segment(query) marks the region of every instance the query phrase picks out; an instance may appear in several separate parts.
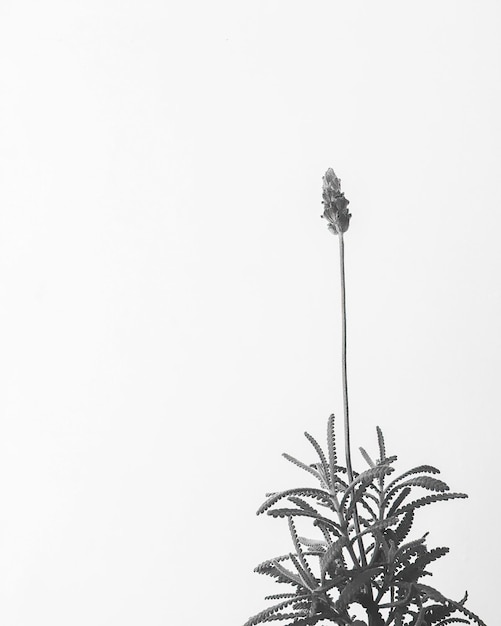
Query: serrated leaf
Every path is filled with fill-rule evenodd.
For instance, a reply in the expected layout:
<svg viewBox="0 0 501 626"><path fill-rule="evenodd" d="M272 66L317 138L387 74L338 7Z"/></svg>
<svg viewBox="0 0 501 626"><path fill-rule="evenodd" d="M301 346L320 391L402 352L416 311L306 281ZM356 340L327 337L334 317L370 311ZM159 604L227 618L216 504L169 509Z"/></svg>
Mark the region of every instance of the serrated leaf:
<svg viewBox="0 0 501 626"><path fill-rule="evenodd" d="M322 533L326 541L328 547L332 545L333 541L331 535L332 529L330 529L324 525L321 521L316 520L313 522L314 526L318 527ZM341 535L340 533L336 534L337 533L333 533L336 537L340 537Z"/></svg>
<svg viewBox="0 0 501 626"><path fill-rule="evenodd" d="M409 510L404 516L400 523L394 531L394 539L397 546L401 544L403 540L407 537L412 527L414 519L414 512Z"/></svg>
<svg viewBox="0 0 501 626"><path fill-rule="evenodd" d="M302 586L313 592L317 586L317 582L311 574L303 566L301 561L293 554L291 554L291 560L295 567L302 582Z"/></svg>
<svg viewBox="0 0 501 626"><path fill-rule="evenodd" d="M287 508L281 508L277 509L271 509L266 512L272 517L278 518L282 518L292 516L318 518L318 514L305 511L301 509Z"/></svg>
<svg viewBox="0 0 501 626"><path fill-rule="evenodd" d="M271 615L280 611L290 605L297 600L309 597L307 595L303 595L301 596L296 596L295 598L291 598L267 608L249 619L244 626L256 626L257 624L265 622L267 617L271 616Z"/></svg>
<svg viewBox="0 0 501 626"><path fill-rule="evenodd" d="M426 616L428 621L430 625L434 624L449 617L456 609L447 602L442 602L434 605L428 606Z"/></svg>
<svg viewBox="0 0 501 626"><path fill-rule="evenodd" d="M329 465L326 457L321 447L315 438L307 432L305 432L304 435L314 448L319 458L325 473L329 486L332 486L330 479L330 474Z"/></svg>
<svg viewBox="0 0 501 626"><path fill-rule="evenodd" d="M380 567L375 568L371 568L363 571L355 575L354 579L344 587L336 603L336 607L341 611L345 609L354 599L364 585L365 585L371 580L373 576L377 575L382 571Z"/></svg>
<svg viewBox="0 0 501 626"><path fill-rule="evenodd" d="M395 517L382 520L376 522L359 533L350 538L351 543L354 543L360 537L369 533L373 534L377 531L382 530L394 525L398 522L398 517Z"/></svg>
<svg viewBox="0 0 501 626"><path fill-rule="evenodd" d="M367 485L362 484L358 489L356 489L350 503L349 507L347 508L345 517L348 521L352 516L356 506L359 503L370 513L372 518L377 519L378 517L371 508L364 498L372 499L379 506L379 502L377 498L367 491Z"/></svg>
<svg viewBox="0 0 501 626"><path fill-rule="evenodd" d="M335 435L335 415L331 414L328 421L327 436L328 451L329 463L329 473L331 482L331 486L334 491L336 491L336 485L335 481L337 461L337 457Z"/></svg>
<svg viewBox="0 0 501 626"><path fill-rule="evenodd" d="M300 576L279 563L278 561L273 563L274 566L283 577L287 579L290 583L298 585L301 587L304 587L304 584ZM291 556L289 554L289 559Z"/></svg>
<svg viewBox="0 0 501 626"><path fill-rule="evenodd" d="M413 587L407 583L400 581L396 581L394 587L399 592L405 591L405 595L401 596L400 594L397 594L398 597L391 602L381 604L378 606L382 609L388 608L405 607L411 599L413 591Z"/></svg>
<svg viewBox="0 0 501 626"><path fill-rule="evenodd" d="M321 523L328 527L332 533L339 537L340 533L339 527L336 523L329 519L300 509L286 508L280 508L278 509L271 509L267 511L267 514L275 518L281 518L294 516L299 517L308 517L314 519L314 524Z"/></svg>
<svg viewBox="0 0 501 626"><path fill-rule="evenodd" d="M307 502L304 500L295 496L289 496L287 499L294 504L295 504L302 509L311 513L313 513L317 515L320 515L318 511Z"/></svg>
<svg viewBox="0 0 501 626"><path fill-rule="evenodd" d="M328 570L332 563L342 552L343 548L347 545L348 541L346 537L342 537L335 542L329 547L325 553L320 559L320 564L321 578L323 579L327 570Z"/></svg>
<svg viewBox="0 0 501 626"><path fill-rule="evenodd" d="M379 529L375 529L373 532L375 542L374 546L375 550L382 550L387 563L390 559L390 547L389 543L383 533Z"/></svg>
<svg viewBox="0 0 501 626"><path fill-rule="evenodd" d="M324 614L319 614L312 616L308 616L302 619L299 619L286 626L314 626L318 622L325 619Z"/></svg>
<svg viewBox="0 0 501 626"><path fill-rule="evenodd" d="M409 495L411 492L411 488L409 487L405 487L398 495L392 505L389 509L388 512L388 516L392 516L394 513L402 503Z"/></svg>
<svg viewBox="0 0 501 626"><path fill-rule="evenodd" d="M420 583L416 585L416 586L419 591L425 593L427 597L431 599L439 602L444 603L448 602L448 600L443 594L433 587Z"/></svg>
<svg viewBox="0 0 501 626"><path fill-rule="evenodd" d="M382 465L371 468L359 474L348 486L344 494L340 504L340 508L345 508L348 499L357 485L362 483L367 486L376 478L378 478L393 471L393 468L387 465Z"/></svg>
<svg viewBox="0 0 501 626"><path fill-rule="evenodd" d="M328 506L333 508L332 501L332 497L326 491L316 488L309 488L292 488L272 495L261 505L257 511L257 515L261 514L272 506L281 499L293 495L308 497L325 502Z"/></svg>
<svg viewBox="0 0 501 626"><path fill-rule="evenodd" d="M305 617L309 613L306 611L299 611L299 612L283 614L284 613L277 613L270 615L262 622L267 623L273 621L296 619L301 617ZM298 622L293 622L294 625Z"/></svg>
<svg viewBox="0 0 501 626"><path fill-rule="evenodd" d="M289 552L288 554L283 555L269 559L259 564L254 568L254 572L260 573L266 569L267 568L272 567L274 562L278 562L291 559L290 558Z"/></svg>
<svg viewBox="0 0 501 626"><path fill-rule="evenodd" d="M269 595L265 596L265 600L276 600L280 599L297 598L297 593L289 592L291 593L282 593Z"/></svg>
<svg viewBox="0 0 501 626"><path fill-rule="evenodd" d="M289 528L292 539L301 567L299 569L296 563L298 571L304 570L305 582L307 581L312 589L318 584L303 553L303 552L293 520L290 516L288 519Z"/></svg>
<svg viewBox="0 0 501 626"><path fill-rule="evenodd" d="M395 512L396 515L400 515L408 511L414 510L421 507L434 502L456 499L461 499L469 497L465 494L461 493L440 493L436 494L433 494L416 500L402 507Z"/></svg>
<svg viewBox="0 0 501 626"><path fill-rule="evenodd" d="M373 521L377 520L378 516L377 515L368 504L363 497L358 500L356 500L356 495L354 499L356 501L355 504L360 503L371 516L372 520ZM348 508L346 516L350 518L353 512L353 500L349 508Z"/></svg>
<svg viewBox="0 0 501 626"><path fill-rule="evenodd" d="M376 426L377 435L380 458L379 459L381 463L384 463L386 458L386 454L385 445L383 434L381 428L378 426Z"/></svg>
<svg viewBox="0 0 501 626"><path fill-rule="evenodd" d="M420 555L416 561L416 565L423 570L428 565L434 561L446 555L449 551L449 547L437 547L427 552L426 554Z"/></svg>
<svg viewBox="0 0 501 626"><path fill-rule="evenodd" d="M391 464L397 461L398 460L398 456L396 455L391 455L386 457L384 465L385 464Z"/></svg>
<svg viewBox="0 0 501 626"><path fill-rule="evenodd" d="M448 602L454 606L458 610L469 618L473 620L479 626L487 626L480 617L459 603L449 599Z"/></svg>
<svg viewBox="0 0 501 626"><path fill-rule="evenodd" d="M387 506L390 500L398 490L408 487L421 487L433 491L440 492L444 492L450 489L448 485L444 481L428 476L417 476L394 486L391 490L387 490L384 502L384 506Z"/></svg>
<svg viewBox="0 0 501 626"><path fill-rule="evenodd" d="M387 489L388 490L392 488L392 486L399 482L408 476L415 474L424 473L439 474L440 470L435 467L430 465L424 464L425 465L420 465L413 468L405 472L397 477L392 481L388 484Z"/></svg>
<svg viewBox="0 0 501 626"><path fill-rule="evenodd" d="M315 469L292 456L287 453L283 453L282 455L285 459L304 470L316 477L322 483L322 477L320 473Z"/></svg>
<svg viewBox="0 0 501 626"><path fill-rule="evenodd" d="M417 546L421 546L426 541L427 533L422 537L404 544L398 548L395 557L395 561L400 561L405 558L406 554L409 550L414 550Z"/></svg>

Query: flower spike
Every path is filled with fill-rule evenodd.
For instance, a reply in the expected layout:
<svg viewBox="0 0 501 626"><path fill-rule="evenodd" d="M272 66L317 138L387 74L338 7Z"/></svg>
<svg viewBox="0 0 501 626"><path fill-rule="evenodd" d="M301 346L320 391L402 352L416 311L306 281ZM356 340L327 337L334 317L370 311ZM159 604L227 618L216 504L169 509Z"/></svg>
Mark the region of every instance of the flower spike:
<svg viewBox="0 0 501 626"><path fill-rule="evenodd" d="M333 169L329 168L323 177L323 185L322 202L324 206L324 211L322 216L329 222L328 226L329 230L334 234L345 233L348 229L351 216L348 210L348 206L349 202L341 191L341 181L336 175Z"/></svg>

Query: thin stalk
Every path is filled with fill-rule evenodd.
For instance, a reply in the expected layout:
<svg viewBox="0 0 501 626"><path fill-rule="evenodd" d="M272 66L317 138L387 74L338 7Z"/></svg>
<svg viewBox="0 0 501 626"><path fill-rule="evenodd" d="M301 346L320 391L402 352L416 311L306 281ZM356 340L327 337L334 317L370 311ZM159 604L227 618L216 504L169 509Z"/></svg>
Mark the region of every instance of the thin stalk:
<svg viewBox="0 0 501 626"><path fill-rule="evenodd" d="M341 306L342 328L342 372L343 394L344 417L345 450L347 473L349 484L353 481L353 472L351 458L350 431L349 416L348 390L347 375L347 338L346 305L345 269L344 254L344 247L343 232L338 232L340 260L341 290ZM361 562L363 566L367 565L365 550L362 537L358 537L358 543L360 554ZM360 524L356 504L354 510L354 524L356 534L360 534Z"/></svg>
<svg viewBox="0 0 501 626"><path fill-rule="evenodd" d="M338 233L339 242L340 264L341 286L341 303L342 325L342 373L343 393L344 415L345 451L346 457L347 473L350 484L353 480L353 474L351 458L350 432L349 417L348 391L347 376L347 327L346 304L345 269L344 254L344 245L343 232Z"/></svg>

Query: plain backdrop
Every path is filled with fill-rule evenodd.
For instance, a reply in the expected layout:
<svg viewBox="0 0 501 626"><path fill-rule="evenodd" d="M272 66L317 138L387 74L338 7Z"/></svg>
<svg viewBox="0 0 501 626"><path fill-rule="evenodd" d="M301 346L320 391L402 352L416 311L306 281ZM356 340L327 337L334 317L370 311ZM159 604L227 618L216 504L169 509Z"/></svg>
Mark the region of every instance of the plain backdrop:
<svg viewBox="0 0 501 626"><path fill-rule="evenodd" d="M354 217L346 237L350 390L355 467L363 468L359 444L376 456L375 425L383 427L389 451L398 454L400 470L422 463L437 465L453 490L468 492L471 498L421 509L415 531L430 530L429 546L449 545L452 553L436 564L433 584L457 600L469 589L469 606L491 626L498 622L500 479L501 269L501 7L496 0L361 1L227 0L174 2L166 0L0 1L0 622L5 626L238 625L265 606L263 595L278 591L271 580L251 572L256 563L291 549L286 522L254 515L266 492L309 482L279 455L284 451L314 462L304 429L323 440L328 414L342 412L337 242L321 219L321 175L331 166L340 177Z"/></svg>

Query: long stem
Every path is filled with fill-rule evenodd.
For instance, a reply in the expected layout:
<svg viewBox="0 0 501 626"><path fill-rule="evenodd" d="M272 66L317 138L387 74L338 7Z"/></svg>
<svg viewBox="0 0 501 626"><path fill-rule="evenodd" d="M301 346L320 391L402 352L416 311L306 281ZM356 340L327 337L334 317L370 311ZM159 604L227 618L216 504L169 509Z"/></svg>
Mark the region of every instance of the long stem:
<svg viewBox="0 0 501 626"><path fill-rule="evenodd" d="M341 283L341 303L342 325L342 371L343 393L344 415L345 451L347 472L349 484L353 481L353 473L351 459L349 412L347 374L347 334L346 311L345 263L344 262L344 246L343 233L339 232L338 236L339 242ZM358 542L360 553L361 562L363 566L367 565L365 550L362 537L358 537ZM356 534L360 534L360 524L356 504L354 510L354 525Z"/></svg>
<svg viewBox="0 0 501 626"><path fill-rule="evenodd" d="M342 325L342 372L343 394L344 416L345 449L347 473L350 484L353 480L353 474L351 458L350 433L348 394L347 371L347 343L346 298L345 275L344 250L344 245L343 232L338 233L339 242L340 262L341 286L341 303Z"/></svg>

